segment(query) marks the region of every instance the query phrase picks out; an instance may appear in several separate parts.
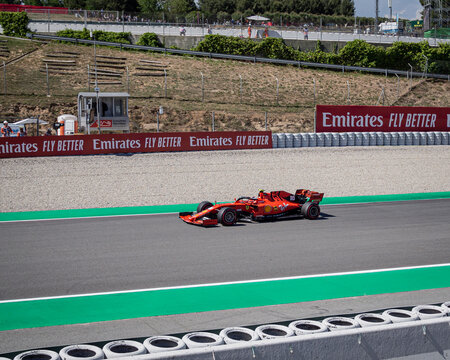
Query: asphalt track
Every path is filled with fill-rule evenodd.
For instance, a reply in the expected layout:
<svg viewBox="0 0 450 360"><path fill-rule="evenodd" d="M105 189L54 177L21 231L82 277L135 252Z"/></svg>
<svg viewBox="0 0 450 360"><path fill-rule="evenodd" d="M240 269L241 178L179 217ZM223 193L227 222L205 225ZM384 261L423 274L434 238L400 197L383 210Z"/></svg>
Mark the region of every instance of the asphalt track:
<svg viewBox="0 0 450 360"><path fill-rule="evenodd" d="M0 254L0 300L17 299L175 286L239 281L307 275L447 263L450 258L450 223L448 219L450 200L426 200L420 201L328 206L322 206L323 217L318 221L295 220L254 224L242 224L232 227L203 228L184 224L175 214L84 219L1 223L2 250Z"/></svg>
<svg viewBox="0 0 450 360"><path fill-rule="evenodd" d="M354 313L390 307L448 301L450 286L447 267L401 271L397 273L385 272L377 281L360 279L343 287L358 289L360 293L349 297L343 293L329 293L301 301L272 302L273 307L255 302L250 311L243 306L227 307L206 312L186 311L178 315L160 316L143 315L122 317L106 317L98 322L63 319L58 326L28 324L45 320L45 310L60 311L52 302L20 302L5 303L5 300L129 290L286 277L329 273L444 264L450 259L450 226L448 219L450 199L343 205L326 205L322 207L323 217L318 221L296 220L256 224L243 224L233 227L200 228L182 223L175 214L12 222L0 223L0 303L7 330L9 318L17 322L16 330L1 331L0 353L64 344L90 342L210 329L222 327L283 321L336 314ZM263 283L257 290L260 299L269 298L272 284ZM328 286L333 292L346 281L334 287L336 278L326 278L324 283L317 282L318 289ZM98 313L102 306L107 310L112 305L98 301L90 313ZM82 314L95 303L81 303ZM172 305L178 307L187 301L181 297ZM21 306L29 306L30 314L18 311ZM109 315L116 315L118 309L113 307ZM372 283L380 288L372 291ZM26 326L20 326L20 321L24 319ZM149 303L140 303L148 308Z"/></svg>

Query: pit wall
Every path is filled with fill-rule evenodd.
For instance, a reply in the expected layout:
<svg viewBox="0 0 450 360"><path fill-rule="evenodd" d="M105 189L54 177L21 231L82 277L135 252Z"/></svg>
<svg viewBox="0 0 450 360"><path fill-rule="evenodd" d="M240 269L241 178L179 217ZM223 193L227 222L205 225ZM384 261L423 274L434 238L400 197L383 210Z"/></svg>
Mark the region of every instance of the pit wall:
<svg viewBox="0 0 450 360"><path fill-rule="evenodd" d="M450 145L450 132L361 132L357 133L353 132L343 133L278 133L272 134L272 140L273 148L313 147L350 146L391 146L446 145Z"/></svg>

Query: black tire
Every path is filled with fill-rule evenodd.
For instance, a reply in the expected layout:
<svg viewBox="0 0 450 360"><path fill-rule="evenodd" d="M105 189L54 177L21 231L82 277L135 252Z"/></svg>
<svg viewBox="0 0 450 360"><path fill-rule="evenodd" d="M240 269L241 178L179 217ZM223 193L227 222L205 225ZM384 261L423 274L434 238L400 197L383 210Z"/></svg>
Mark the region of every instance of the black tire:
<svg viewBox="0 0 450 360"><path fill-rule="evenodd" d="M207 201L204 201L200 203L199 204L197 207L197 213L199 213L209 208L210 207L214 206L213 205L212 203Z"/></svg>
<svg viewBox="0 0 450 360"><path fill-rule="evenodd" d="M221 209L220 209L217 215L218 221L220 223L225 226L230 226L234 225L237 221L237 213L235 209L229 207L225 207Z"/></svg>
<svg viewBox="0 0 450 360"><path fill-rule="evenodd" d="M313 220L318 218L320 214L320 208L318 204L310 202L304 203L301 209L301 214L306 218Z"/></svg>

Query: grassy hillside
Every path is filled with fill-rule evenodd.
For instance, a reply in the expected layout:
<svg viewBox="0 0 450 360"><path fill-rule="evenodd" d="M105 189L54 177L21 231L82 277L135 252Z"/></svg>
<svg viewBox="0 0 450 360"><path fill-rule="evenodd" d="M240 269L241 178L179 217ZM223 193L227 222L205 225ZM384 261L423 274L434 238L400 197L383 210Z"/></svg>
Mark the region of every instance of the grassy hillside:
<svg viewBox="0 0 450 360"><path fill-rule="evenodd" d="M156 129L156 110L162 105L165 111L160 120L160 130L165 131L181 131L208 130L211 126L211 112L215 112L216 130L264 129L265 112L268 112L268 128L273 131L299 132L313 130L314 104L344 104L375 105L383 101L380 95L383 88L385 105L450 106L450 82L436 80L414 79L410 90L410 82L404 78L388 77L355 73L347 73L282 66L157 54L96 47L100 91L129 91L131 95L130 102L130 114L133 131L152 131ZM20 55L17 49L25 43L39 49L6 67L7 96L4 95L3 80L0 84L0 117L16 120L35 115L51 122L55 121L57 116L64 113L76 114L76 101L78 92L94 89L94 80L92 76L88 86L88 64L92 75L94 65L94 47L52 43L37 45L29 42L14 40L17 45L8 43L11 59ZM49 67L49 98L47 92L45 64ZM165 90L164 68L167 74L167 98ZM314 81L317 94L314 99ZM204 90L202 97L202 73Z"/></svg>

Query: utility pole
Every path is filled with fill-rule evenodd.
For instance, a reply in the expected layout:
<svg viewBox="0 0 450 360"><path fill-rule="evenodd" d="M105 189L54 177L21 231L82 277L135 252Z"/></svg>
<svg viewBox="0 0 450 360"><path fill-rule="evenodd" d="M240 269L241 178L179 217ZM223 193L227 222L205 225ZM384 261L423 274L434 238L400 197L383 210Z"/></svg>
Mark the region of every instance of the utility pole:
<svg viewBox="0 0 450 360"><path fill-rule="evenodd" d="M374 33L378 33L378 22L379 6L379 1L377 0L375 0L376 9L375 10L375 26Z"/></svg>
<svg viewBox="0 0 450 360"><path fill-rule="evenodd" d="M394 19L392 17L392 0L388 0L388 4L389 10L390 11L389 14L390 14L389 16L389 20L390 20Z"/></svg>

